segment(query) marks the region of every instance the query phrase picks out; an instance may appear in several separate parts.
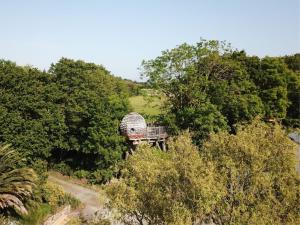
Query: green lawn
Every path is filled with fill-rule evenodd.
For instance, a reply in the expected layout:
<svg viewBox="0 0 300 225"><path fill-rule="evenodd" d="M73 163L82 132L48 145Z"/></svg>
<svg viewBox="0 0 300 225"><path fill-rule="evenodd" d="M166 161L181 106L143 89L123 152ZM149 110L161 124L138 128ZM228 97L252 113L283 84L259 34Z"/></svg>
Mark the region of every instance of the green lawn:
<svg viewBox="0 0 300 225"><path fill-rule="evenodd" d="M163 100L157 96L149 96L145 97L141 95L139 96L134 96L129 98L130 103L133 108L134 111L142 114L146 114L151 116L160 114L161 112L161 107L163 103Z"/></svg>

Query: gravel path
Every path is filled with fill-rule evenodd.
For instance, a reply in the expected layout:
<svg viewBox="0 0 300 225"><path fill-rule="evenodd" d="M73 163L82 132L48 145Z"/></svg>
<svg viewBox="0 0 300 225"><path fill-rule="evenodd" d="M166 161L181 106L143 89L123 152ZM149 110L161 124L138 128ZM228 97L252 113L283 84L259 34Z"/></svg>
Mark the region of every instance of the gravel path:
<svg viewBox="0 0 300 225"><path fill-rule="evenodd" d="M81 186L77 184L71 183L60 178L56 177L50 175L48 179L49 179L49 181L53 182L62 187L65 192L70 194L81 201L85 206L82 210L81 212L83 217L87 219L92 217L97 211L102 210L103 210L103 206L101 203L99 198L101 193L95 191Z"/></svg>

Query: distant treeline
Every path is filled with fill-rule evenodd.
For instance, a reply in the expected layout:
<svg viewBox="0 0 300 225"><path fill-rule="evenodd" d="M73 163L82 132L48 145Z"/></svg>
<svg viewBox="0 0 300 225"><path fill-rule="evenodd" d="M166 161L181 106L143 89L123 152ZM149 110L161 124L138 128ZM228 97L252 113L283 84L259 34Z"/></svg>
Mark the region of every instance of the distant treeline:
<svg viewBox="0 0 300 225"><path fill-rule="evenodd" d="M28 164L41 168L51 165L69 174L74 170L79 169L94 171L90 178L99 183L112 175L112 165L122 158L122 154L126 149L124 142L118 131L121 118L130 111L128 100L129 96L138 94L141 84L115 77L103 67L92 63L62 58L47 71L40 71L39 69L27 66L19 66L12 62L3 60L0 61L0 142L10 143L28 159Z"/></svg>

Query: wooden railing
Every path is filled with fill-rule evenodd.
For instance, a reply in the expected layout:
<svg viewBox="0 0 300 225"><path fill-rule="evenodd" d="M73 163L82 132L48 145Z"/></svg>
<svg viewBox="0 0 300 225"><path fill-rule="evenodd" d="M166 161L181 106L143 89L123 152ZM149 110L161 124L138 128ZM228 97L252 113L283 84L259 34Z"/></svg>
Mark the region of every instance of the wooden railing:
<svg viewBox="0 0 300 225"><path fill-rule="evenodd" d="M167 137L166 127L160 126L156 127L147 127L146 134L146 139L163 139Z"/></svg>

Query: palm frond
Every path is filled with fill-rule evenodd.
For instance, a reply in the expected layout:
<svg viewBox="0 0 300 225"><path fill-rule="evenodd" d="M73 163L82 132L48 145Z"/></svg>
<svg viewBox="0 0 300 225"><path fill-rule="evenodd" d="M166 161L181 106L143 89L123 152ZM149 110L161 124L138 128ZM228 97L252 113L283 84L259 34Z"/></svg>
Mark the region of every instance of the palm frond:
<svg viewBox="0 0 300 225"><path fill-rule="evenodd" d="M17 152L10 148L10 145L2 145L0 148L0 209L13 208L18 212L22 214L27 214L27 211L24 205L24 201L32 195L35 184L37 177L35 173L32 169L24 168L15 168L20 158Z"/></svg>

